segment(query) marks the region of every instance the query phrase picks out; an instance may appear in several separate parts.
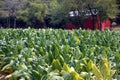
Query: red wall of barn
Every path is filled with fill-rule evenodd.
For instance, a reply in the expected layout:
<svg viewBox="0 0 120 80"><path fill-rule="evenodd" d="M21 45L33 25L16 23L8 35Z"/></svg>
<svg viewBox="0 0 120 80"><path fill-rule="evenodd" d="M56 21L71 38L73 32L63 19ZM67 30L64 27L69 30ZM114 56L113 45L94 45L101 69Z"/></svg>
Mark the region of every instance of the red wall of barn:
<svg viewBox="0 0 120 80"><path fill-rule="evenodd" d="M104 30L110 28L111 24L111 20L109 19L105 19L105 20L101 22L101 30ZM93 25L92 23L93 23L91 18L87 18L89 19L84 23L84 29L88 30L92 30L93 28L92 29ZM98 30L100 30L100 19L99 18L95 20L94 21L95 29ZM66 29L70 30L75 29L75 26L71 23L66 23Z"/></svg>

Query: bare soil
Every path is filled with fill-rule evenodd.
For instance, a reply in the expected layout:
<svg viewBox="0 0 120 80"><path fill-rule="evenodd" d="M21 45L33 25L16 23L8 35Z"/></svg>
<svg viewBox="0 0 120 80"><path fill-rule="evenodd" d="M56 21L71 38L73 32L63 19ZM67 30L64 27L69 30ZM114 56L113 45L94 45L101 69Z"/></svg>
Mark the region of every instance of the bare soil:
<svg viewBox="0 0 120 80"><path fill-rule="evenodd" d="M0 73L0 80L9 80L9 79L5 77L13 72L13 71L9 69L8 70L2 71Z"/></svg>
<svg viewBox="0 0 120 80"><path fill-rule="evenodd" d="M0 80L10 80L5 77L8 75L10 74L5 72L0 72Z"/></svg>

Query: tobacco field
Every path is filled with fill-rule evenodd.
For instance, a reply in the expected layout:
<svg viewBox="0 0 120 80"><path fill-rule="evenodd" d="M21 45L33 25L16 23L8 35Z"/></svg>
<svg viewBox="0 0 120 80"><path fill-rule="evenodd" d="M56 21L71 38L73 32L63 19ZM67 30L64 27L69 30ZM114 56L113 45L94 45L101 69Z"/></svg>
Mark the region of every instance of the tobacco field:
<svg viewBox="0 0 120 80"><path fill-rule="evenodd" d="M55 29L57 30L51 29L31 29L27 28L29 29L0 29L0 72L7 72L8 70L9 74L6 77L6 79L13 80L111 80L116 79L119 77L120 73L120 32L109 31L109 30L104 31L100 31L80 30L82 29L74 30L69 30Z"/></svg>

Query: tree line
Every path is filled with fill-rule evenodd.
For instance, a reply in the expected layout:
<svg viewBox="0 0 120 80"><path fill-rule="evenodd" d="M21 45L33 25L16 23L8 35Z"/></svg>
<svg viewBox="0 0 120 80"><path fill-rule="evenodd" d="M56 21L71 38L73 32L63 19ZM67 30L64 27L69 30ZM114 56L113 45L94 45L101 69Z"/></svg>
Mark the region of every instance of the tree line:
<svg viewBox="0 0 120 80"><path fill-rule="evenodd" d="M76 12L74 11L82 12L80 11L90 10L93 17L94 15L91 9L95 9L98 10L101 20L104 20L106 18L111 18L111 19L115 18L119 11L118 9L117 0L1 0L0 3L0 27L6 27L10 28L11 27L16 28L20 27L24 28L26 27L43 28L49 27L58 28L63 28L65 27L65 23L71 21L71 20L69 13L71 11ZM75 16L73 20L72 21L77 21L76 24L78 27L80 22L82 26L82 21L84 18L85 13L80 16Z"/></svg>

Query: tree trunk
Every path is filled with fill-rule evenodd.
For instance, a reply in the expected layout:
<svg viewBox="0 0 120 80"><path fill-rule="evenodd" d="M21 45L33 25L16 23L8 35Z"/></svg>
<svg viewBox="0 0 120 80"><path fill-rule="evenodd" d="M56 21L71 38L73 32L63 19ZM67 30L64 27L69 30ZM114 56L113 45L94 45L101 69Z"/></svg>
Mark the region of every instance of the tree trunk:
<svg viewBox="0 0 120 80"><path fill-rule="evenodd" d="M100 17L100 30L102 30L102 22Z"/></svg>
<svg viewBox="0 0 120 80"><path fill-rule="evenodd" d="M10 16L9 14L8 21L8 28L10 28Z"/></svg>
<svg viewBox="0 0 120 80"><path fill-rule="evenodd" d="M44 21L43 23L43 28L46 29L47 27L46 23Z"/></svg>
<svg viewBox="0 0 120 80"><path fill-rule="evenodd" d="M8 10L8 14L7 23L9 29L10 27L10 10Z"/></svg>
<svg viewBox="0 0 120 80"><path fill-rule="evenodd" d="M16 16L14 16L14 28L16 28Z"/></svg>
<svg viewBox="0 0 120 80"><path fill-rule="evenodd" d="M96 29L95 28L94 17L94 15L91 8L89 4L88 3L88 8L90 11L92 18L92 30Z"/></svg>
<svg viewBox="0 0 120 80"><path fill-rule="evenodd" d="M95 30L95 24L94 19L94 15L92 15L92 30Z"/></svg>

